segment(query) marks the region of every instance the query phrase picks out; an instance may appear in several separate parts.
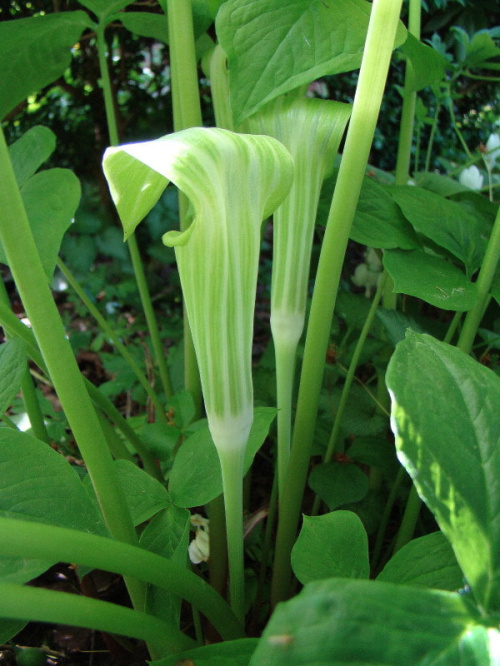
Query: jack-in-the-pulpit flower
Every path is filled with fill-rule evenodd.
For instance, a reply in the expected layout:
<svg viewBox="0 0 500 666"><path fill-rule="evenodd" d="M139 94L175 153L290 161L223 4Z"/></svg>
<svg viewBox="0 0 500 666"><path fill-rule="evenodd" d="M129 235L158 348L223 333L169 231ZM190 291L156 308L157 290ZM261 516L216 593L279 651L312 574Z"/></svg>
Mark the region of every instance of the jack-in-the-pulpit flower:
<svg viewBox="0 0 500 666"><path fill-rule="evenodd" d="M244 135L216 128L191 128L153 141L107 149L104 159L104 170L126 233L130 234L158 200L170 180L190 199L193 217L187 230L166 232L162 240L175 248L186 310L199 367L203 393L210 431L220 458L226 512L231 606L242 621L245 607L243 553L242 484L244 454L253 418L253 388L251 375L253 323L262 221L272 213L287 194L293 178L293 161L283 145L271 137Z"/></svg>
<svg viewBox="0 0 500 666"><path fill-rule="evenodd" d="M325 177L333 168L337 151L351 112L351 106L337 102L303 98L292 100L283 97L272 102L261 111L245 121L244 128L249 128L252 133L270 135L282 142L291 153L295 166L295 178L289 194L275 213L273 219L273 255L271 313L271 326L276 356L278 410L278 481L280 496L283 489L289 455L291 431L291 410L292 392L297 346L304 328L310 265L314 227L321 187Z"/></svg>
<svg viewBox="0 0 500 666"><path fill-rule="evenodd" d="M126 145L106 150L104 161L104 170L127 236L156 203L170 180L190 199L194 216L187 231L165 233L164 242L175 248L185 304L199 366L206 410L213 439L218 449L245 446L253 416L253 401L251 371L253 319L262 220L273 212L288 192L293 176L293 163L285 148L273 138L237 134L216 128L191 128L153 141Z"/></svg>
<svg viewBox="0 0 500 666"><path fill-rule="evenodd" d="M484 179L477 166L473 165L469 167L464 169L463 169L459 176L459 180L460 184L473 190L479 190L483 187Z"/></svg>

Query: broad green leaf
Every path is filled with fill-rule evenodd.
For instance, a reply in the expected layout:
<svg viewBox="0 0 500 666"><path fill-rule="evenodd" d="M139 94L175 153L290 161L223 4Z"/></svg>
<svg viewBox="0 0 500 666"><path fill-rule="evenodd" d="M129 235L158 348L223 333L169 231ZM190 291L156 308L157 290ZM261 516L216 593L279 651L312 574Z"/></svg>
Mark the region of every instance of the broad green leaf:
<svg viewBox="0 0 500 666"><path fill-rule="evenodd" d="M0 80L0 119L31 94L51 83L64 73L71 60L71 48L78 40L82 32L93 25L86 13L82 11L66 12L9 21L0 22L0 69L2 73Z"/></svg>
<svg viewBox="0 0 500 666"><path fill-rule="evenodd" d="M461 185L458 181L444 175L432 172L420 172L414 175L414 179L417 186L424 189L429 190L443 197L447 197L456 194L470 191L469 189ZM483 198L481 194L479 197Z"/></svg>
<svg viewBox="0 0 500 666"><path fill-rule="evenodd" d="M76 176L69 170L56 168L40 172L29 179L21 189L21 194L37 248L48 280L52 278L63 236L70 224L79 202L81 191L79 182ZM0 244L0 262L8 263L2 246Z"/></svg>
<svg viewBox="0 0 500 666"><path fill-rule="evenodd" d="M31 176L33 176L39 167L48 159L55 149L56 145L56 136L51 130L43 126L35 126L31 128L19 139L9 147L10 156L18 185L21 188Z"/></svg>
<svg viewBox="0 0 500 666"><path fill-rule="evenodd" d="M0 461L2 473L0 477L0 516L38 522L87 531L95 534L106 535L107 531L98 512L89 498L76 472L62 456L46 444L25 433L0 428Z"/></svg>
<svg viewBox="0 0 500 666"><path fill-rule="evenodd" d="M190 514L187 510L172 505L166 509L159 512L150 522L141 534L140 545L144 548L159 555L170 559L181 566L187 567L190 524ZM180 614L182 601L179 597L152 585L148 585L145 611L162 619L173 626L178 626L180 621Z"/></svg>
<svg viewBox="0 0 500 666"><path fill-rule="evenodd" d="M379 308L376 313L384 327L388 338L394 347L399 341L405 339L406 331L409 328L420 333L428 332L413 318L399 311L390 309Z"/></svg>
<svg viewBox="0 0 500 666"><path fill-rule="evenodd" d="M0 516L44 523L81 530L100 535L108 535L99 511L85 490L78 475L64 458L46 444L27 434L0 428ZM12 582L25 583L40 574L55 563L15 558L0 558L0 577Z"/></svg>
<svg viewBox="0 0 500 666"><path fill-rule="evenodd" d="M463 262L470 276L480 267L486 246L486 241L483 236L484 225L480 224L477 217L470 214L461 206L427 190L413 186L395 186L388 190L406 217L418 233L422 234L441 247L446 249Z"/></svg>
<svg viewBox="0 0 500 666"><path fill-rule="evenodd" d="M411 249L419 247L420 243L413 228L408 222L397 205L389 194L387 188L383 187L370 177L365 177L362 186L350 235L351 239L368 247L388 249L396 248ZM333 176L326 180L322 190L318 212L317 225L326 226L338 170L336 170Z"/></svg>
<svg viewBox="0 0 500 666"><path fill-rule="evenodd" d="M298 596L277 606L250 661L250 666L325 666L429 666L437 664L449 666L483 666L497 663L499 633L480 625L481 620L478 612L473 610L463 596L447 592L423 590L412 587L374 581L329 579L325 581L309 583Z"/></svg>
<svg viewBox="0 0 500 666"><path fill-rule="evenodd" d="M369 177L365 177L363 183L350 236L352 240L370 247L388 249L398 248L403 249L416 249L420 244L413 229L402 214L387 190Z"/></svg>
<svg viewBox="0 0 500 666"><path fill-rule="evenodd" d="M253 638L246 638L238 640L223 642L197 648L192 650L184 651L171 657L167 657L158 661L149 662L151 666L188 666L192 665L201 666L248 666L251 656L257 645L259 639Z"/></svg>
<svg viewBox="0 0 500 666"><path fill-rule="evenodd" d="M219 458L207 427L194 433L181 446L175 458L169 481L169 494L175 505L182 507L191 507L204 505L222 493L222 482ZM265 407L257 407L254 412L254 418L246 450L244 473L248 471L257 452L267 436L271 425L276 415L276 409Z"/></svg>
<svg viewBox="0 0 500 666"><path fill-rule="evenodd" d="M230 0L223 4L217 16L216 27L218 38L228 58L231 100L235 122L238 124L270 100L327 74L331 75L356 69L360 66L370 13L370 4L361 0L339 0L322 2L318 0L294 0L284 5L282 0ZM406 32L400 24L395 47L405 40Z"/></svg>
<svg viewBox="0 0 500 666"><path fill-rule="evenodd" d="M312 471L309 478L309 484L311 488L328 506L331 511L344 504L357 502L362 499L368 491L368 477L355 463L333 461L326 463L322 463L315 467Z"/></svg>
<svg viewBox="0 0 500 666"><path fill-rule="evenodd" d="M408 60L411 74L409 90L416 92L434 83L439 82L444 79L447 61L440 53L431 47L421 42L410 33L408 33L407 39L400 48Z"/></svg>
<svg viewBox="0 0 500 666"><path fill-rule="evenodd" d="M168 23L166 15L149 12L123 12L119 14L119 19L126 28L133 33L145 37L153 38L164 43L168 43Z"/></svg>
<svg viewBox="0 0 500 666"><path fill-rule="evenodd" d="M479 603L486 609L500 610L500 423L498 407L500 403L500 378L491 371L457 349L428 336L412 332L397 347L388 367L387 383L392 399L392 426L395 433L399 458L411 476L420 495L434 514L441 529L451 543L459 564Z"/></svg>
<svg viewBox="0 0 500 666"><path fill-rule="evenodd" d="M5 412L12 403L20 388L22 378L27 369L27 356L24 343L18 338L13 338L0 345L0 414L4 414Z"/></svg>
<svg viewBox="0 0 500 666"><path fill-rule="evenodd" d="M449 262L445 258L430 254L422 250L405 251L397 250L389 250L384 253L383 264L394 282L394 292L405 294L419 298L435 306L446 310L463 311L469 310L475 305L477 298L477 286L471 282L461 270Z"/></svg>
<svg viewBox="0 0 500 666"><path fill-rule="evenodd" d="M147 520L163 509L170 507L172 502L165 488L154 478L130 461L120 459L115 461L118 475L134 525L139 525ZM93 492L88 474L83 481L89 493Z"/></svg>
<svg viewBox="0 0 500 666"><path fill-rule="evenodd" d="M133 2L133 0L78 0L79 3L92 11L98 18L100 22L114 14Z"/></svg>
<svg viewBox="0 0 500 666"><path fill-rule="evenodd" d="M339 510L320 516L303 516L303 522L301 530L293 549L291 558L293 571L298 580L303 584L316 580L321 580L329 578L368 578L370 571L368 552L368 540L365 528L356 514L350 511L343 511Z"/></svg>
<svg viewBox="0 0 500 666"><path fill-rule="evenodd" d="M464 586L464 578L450 544L441 531L436 532L412 540L395 553L378 576L377 580L428 588L452 591L456 591Z"/></svg>
<svg viewBox="0 0 500 666"><path fill-rule="evenodd" d="M23 620L11 620L2 618L0 621L0 643L4 644L19 633L27 624L27 622Z"/></svg>

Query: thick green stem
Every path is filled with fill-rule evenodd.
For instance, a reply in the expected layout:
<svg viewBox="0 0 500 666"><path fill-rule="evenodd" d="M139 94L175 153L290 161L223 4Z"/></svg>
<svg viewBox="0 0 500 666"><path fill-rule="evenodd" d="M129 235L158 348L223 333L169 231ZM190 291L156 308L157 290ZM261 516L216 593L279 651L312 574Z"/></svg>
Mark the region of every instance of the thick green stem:
<svg viewBox="0 0 500 666"><path fill-rule="evenodd" d="M481 268L476 282L478 295L478 299L475 305L467 314L465 318L463 327L456 347L469 354L476 334L486 307L489 293L493 279L500 257L500 209L498 210Z"/></svg>
<svg viewBox="0 0 500 666"><path fill-rule="evenodd" d="M137 543L137 537L106 441L65 333L42 266L13 171L3 133L0 131L0 209L2 213L2 222L0 226L0 238L19 292L51 378L85 462L106 523L113 537L118 540L130 543ZM144 606L144 587L135 581L129 581L134 604L139 609Z"/></svg>
<svg viewBox="0 0 500 666"><path fill-rule="evenodd" d="M131 233L127 242L144 313L146 320L156 363L158 368L161 382L166 398L170 397L173 393L163 348L142 262L135 235ZM97 45L102 85L105 103L107 123L111 146L118 146L119 138L113 91L109 73L107 58L107 46L104 35L105 26L97 26Z"/></svg>
<svg viewBox="0 0 500 666"><path fill-rule="evenodd" d="M240 622L244 624L245 612L244 557L243 524L243 476L244 448L236 446L219 452L222 474L225 508L229 572L229 587L231 608Z"/></svg>
<svg viewBox="0 0 500 666"><path fill-rule="evenodd" d="M414 77L411 69L411 65L407 62L406 64L402 111L395 176L395 185L405 185L409 179L410 173L411 148L413 139L413 131L416 100L417 94L412 89ZM409 9L409 32L419 40L420 37L421 0L410 0Z"/></svg>
<svg viewBox="0 0 500 666"><path fill-rule="evenodd" d="M412 539L422 504L422 502L417 492L416 488L412 485L403 517L396 539L394 550L396 552Z"/></svg>
<svg viewBox="0 0 500 666"><path fill-rule="evenodd" d="M277 419L277 446L278 454L277 458L278 488L279 502L282 503L286 477L290 456L291 429L292 417L292 400L295 370L297 344L295 340L290 341L275 335L274 339L276 363L277 406L278 410Z"/></svg>
<svg viewBox="0 0 500 666"><path fill-rule="evenodd" d="M72 594L2 582L0 586L0 616L11 618L83 627L144 640L153 645L160 654L166 654L178 652L194 647L196 643L178 630L153 616L110 603Z"/></svg>
<svg viewBox="0 0 500 666"><path fill-rule="evenodd" d="M169 47L173 101L174 129L178 131L192 127L202 126L202 121L193 26L191 0L167 0L167 12L169 32ZM197 411L199 417L202 411L202 398L200 377L190 329L186 313L184 313L184 350L185 388L192 393ZM185 230L189 223L187 214L188 204L185 196L179 192L180 229Z"/></svg>
<svg viewBox="0 0 500 666"><path fill-rule="evenodd" d="M342 161L329 215L318 267L307 334L291 454L278 530L272 591L272 606L288 596L291 576L290 554L296 535L313 438L326 354L339 280L350 231L366 167L384 91L402 0L374 0L363 59Z"/></svg>
<svg viewBox="0 0 500 666"><path fill-rule="evenodd" d="M138 547L118 542L108 538L92 535L84 532L37 523L8 519L0 517L0 539L2 543L2 552L4 556L68 562L136 578L166 590L186 600L200 610L209 620L226 641L241 637L243 633L242 627L226 603L211 587L195 574L167 559Z"/></svg>
<svg viewBox="0 0 500 666"><path fill-rule="evenodd" d="M221 596L225 597L226 593L228 557L227 550L226 525L224 505L224 499L222 495L211 501L208 508L208 512L210 523L210 545L209 576L210 584Z"/></svg>

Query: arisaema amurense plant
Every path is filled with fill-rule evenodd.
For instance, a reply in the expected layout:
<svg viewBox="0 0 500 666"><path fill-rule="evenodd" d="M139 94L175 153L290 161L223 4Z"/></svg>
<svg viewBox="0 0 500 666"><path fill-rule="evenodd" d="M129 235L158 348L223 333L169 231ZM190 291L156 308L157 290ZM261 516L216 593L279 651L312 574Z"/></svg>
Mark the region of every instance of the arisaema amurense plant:
<svg viewBox="0 0 500 666"><path fill-rule="evenodd" d="M192 128L152 141L107 149L103 166L127 236L157 201L170 180L175 183L191 202L193 216L190 226L183 232L170 231L163 236L165 244L175 247L177 260L190 327L197 356L209 428L221 462L227 525L231 599L234 610L241 619L244 613L242 490L244 453L253 419L252 356L253 321L262 221L275 210L289 190L293 176L292 159L282 144L270 137L235 134L222 129Z"/></svg>

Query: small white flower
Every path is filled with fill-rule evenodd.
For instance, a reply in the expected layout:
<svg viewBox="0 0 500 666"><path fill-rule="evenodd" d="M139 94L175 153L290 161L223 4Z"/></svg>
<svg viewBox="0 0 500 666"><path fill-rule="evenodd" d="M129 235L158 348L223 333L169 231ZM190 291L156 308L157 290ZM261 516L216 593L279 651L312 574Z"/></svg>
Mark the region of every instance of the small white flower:
<svg viewBox="0 0 500 666"><path fill-rule="evenodd" d="M373 289L377 287L380 274L382 270L382 265L376 251L372 248L367 248L365 255L365 263L358 265L352 278L353 283L357 286L361 287L365 287L365 296L369 298Z"/></svg>
<svg viewBox="0 0 500 666"><path fill-rule="evenodd" d="M209 520L198 514L195 514L190 517L191 524L195 529L196 534L195 539L190 542L188 549L190 559L192 563L197 564L208 561L210 553L209 536Z"/></svg>
<svg viewBox="0 0 500 666"><path fill-rule="evenodd" d="M475 164L461 171L459 178L460 184L473 190L479 190L482 188L484 180L483 176Z"/></svg>
<svg viewBox="0 0 500 666"><path fill-rule="evenodd" d="M489 137L486 144L486 151L483 157L487 165L490 170L494 168L498 159L500 158L500 135L497 133L492 133Z"/></svg>

